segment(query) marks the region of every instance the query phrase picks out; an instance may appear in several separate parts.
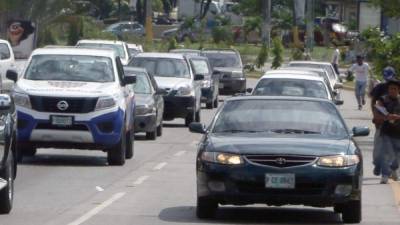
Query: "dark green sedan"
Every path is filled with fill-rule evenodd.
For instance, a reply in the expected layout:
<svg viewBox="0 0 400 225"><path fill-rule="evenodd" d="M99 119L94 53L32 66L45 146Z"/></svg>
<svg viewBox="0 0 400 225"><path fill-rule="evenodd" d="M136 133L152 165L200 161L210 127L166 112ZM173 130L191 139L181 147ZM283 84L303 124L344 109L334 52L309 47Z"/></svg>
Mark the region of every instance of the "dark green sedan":
<svg viewBox="0 0 400 225"><path fill-rule="evenodd" d="M242 96L244 97L234 97L225 101L208 128L199 123L191 123L190 131L204 134L199 147L197 158L197 217L202 218L210 218L214 216L219 205L236 205L263 204L279 206L284 205L302 205L318 207L334 207L335 212L342 214L343 221L347 223L359 223L361 219L362 157L361 151L353 140L354 136L365 136L369 134L369 128L356 127L349 131L343 119L333 103L329 100L293 97Z"/></svg>

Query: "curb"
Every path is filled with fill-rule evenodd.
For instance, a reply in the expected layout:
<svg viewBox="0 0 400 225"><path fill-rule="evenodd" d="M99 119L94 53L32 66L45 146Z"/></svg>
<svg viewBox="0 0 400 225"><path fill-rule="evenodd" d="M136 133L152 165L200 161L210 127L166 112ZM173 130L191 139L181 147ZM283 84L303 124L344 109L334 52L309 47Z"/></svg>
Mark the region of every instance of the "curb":
<svg viewBox="0 0 400 225"><path fill-rule="evenodd" d="M345 85L343 87L344 90L354 91L356 89L354 87Z"/></svg>

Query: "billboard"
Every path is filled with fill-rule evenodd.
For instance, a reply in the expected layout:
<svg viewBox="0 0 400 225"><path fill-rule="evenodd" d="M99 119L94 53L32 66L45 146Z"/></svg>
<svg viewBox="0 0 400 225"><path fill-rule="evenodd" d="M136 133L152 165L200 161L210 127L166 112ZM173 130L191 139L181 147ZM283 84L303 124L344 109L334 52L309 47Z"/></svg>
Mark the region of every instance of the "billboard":
<svg viewBox="0 0 400 225"><path fill-rule="evenodd" d="M20 59L24 59L28 58L36 46L36 32L37 30L35 25L32 21L13 19L7 22L6 28L6 32L7 38L11 45L14 52L15 58Z"/></svg>

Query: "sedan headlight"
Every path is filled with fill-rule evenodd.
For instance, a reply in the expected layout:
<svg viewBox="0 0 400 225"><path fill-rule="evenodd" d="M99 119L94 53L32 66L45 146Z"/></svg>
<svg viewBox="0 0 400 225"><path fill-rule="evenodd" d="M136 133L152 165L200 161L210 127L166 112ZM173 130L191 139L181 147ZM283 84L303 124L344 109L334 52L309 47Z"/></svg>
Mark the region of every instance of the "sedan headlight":
<svg viewBox="0 0 400 225"><path fill-rule="evenodd" d="M109 96L110 97L100 97L97 102L96 107L96 111L105 109L114 107L117 103L117 102L113 97Z"/></svg>
<svg viewBox="0 0 400 225"><path fill-rule="evenodd" d="M243 77L243 72L239 71L233 71L232 73L232 77L236 78Z"/></svg>
<svg viewBox="0 0 400 225"><path fill-rule="evenodd" d="M152 105L144 104L146 105L137 105L136 108L136 115L141 115L150 114L156 111L156 108Z"/></svg>
<svg viewBox="0 0 400 225"><path fill-rule="evenodd" d="M205 161L210 162L222 164L231 165L238 165L243 164L243 160L241 156L239 155L227 153L211 152L203 152L201 156L201 159Z"/></svg>
<svg viewBox="0 0 400 225"><path fill-rule="evenodd" d="M202 87L205 88L209 88L211 85L211 81L209 80L203 80L202 83Z"/></svg>
<svg viewBox="0 0 400 225"><path fill-rule="evenodd" d="M356 155L337 155L335 156L328 156L320 157L318 160L317 165L327 167L346 167L358 164L360 161L359 157Z"/></svg>
<svg viewBox="0 0 400 225"><path fill-rule="evenodd" d="M177 90L177 91L176 95L179 96L186 96L193 95L192 92L192 88L189 86L181 86L183 87L179 87Z"/></svg>
<svg viewBox="0 0 400 225"><path fill-rule="evenodd" d="M13 97L15 105L22 107L29 108L31 108L31 105L29 96L25 94L19 93L14 93Z"/></svg>

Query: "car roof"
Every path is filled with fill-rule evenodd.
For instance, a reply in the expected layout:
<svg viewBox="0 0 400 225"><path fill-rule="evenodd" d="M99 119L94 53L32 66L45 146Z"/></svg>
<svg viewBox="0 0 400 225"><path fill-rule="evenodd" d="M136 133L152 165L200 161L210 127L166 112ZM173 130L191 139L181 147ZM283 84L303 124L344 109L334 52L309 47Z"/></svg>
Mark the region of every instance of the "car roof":
<svg viewBox="0 0 400 225"><path fill-rule="evenodd" d="M288 63L291 64L297 64L295 63L302 64L307 64L322 65L330 65L332 64L328 62L316 61L292 61Z"/></svg>
<svg viewBox="0 0 400 225"><path fill-rule="evenodd" d="M86 40L80 40L79 39L78 44L84 43L91 44L124 44L124 42L123 41L111 40L90 40L84 39Z"/></svg>
<svg viewBox="0 0 400 225"><path fill-rule="evenodd" d="M39 48L33 51L31 55L73 55L94 56L98 56L114 58L116 57L115 52L111 50L99 49L88 49L84 48L68 47L59 47L53 46L55 47L45 48Z"/></svg>
<svg viewBox="0 0 400 225"><path fill-rule="evenodd" d="M133 57L136 58L142 57L155 58L164 58L181 59L185 59L185 56L183 54L175 53L169 53L151 52L152 53L147 52L145 53L139 53Z"/></svg>
<svg viewBox="0 0 400 225"><path fill-rule="evenodd" d="M318 72L322 72L326 73L327 72L326 69L322 68L308 67L301 67L289 66L291 67L286 67L282 69L298 70L305 71Z"/></svg>
<svg viewBox="0 0 400 225"><path fill-rule="evenodd" d="M271 70L264 73L263 77L275 74L284 74L301 75L315 76L319 76L316 72L308 71L301 71L289 69L280 69L278 70Z"/></svg>
<svg viewBox="0 0 400 225"><path fill-rule="evenodd" d="M269 75L265 75L260 78L260 80L265 79L289 79L306 80L319 81L324 82L324 80L322 77L316 76L304 75L286 74L271 74Z"/></svg>
<svg viewBox="0 0 400 225"><path fill-rule="evenodd" d="M233 49L203 49L202 52L213 53L240 53L237 50Z"/></svg>
<svg viewBox="0 0 400 225"><path fill-rule="evenodd" d="M179 52L190 52L197 53L201 53L201 50L193 49L172 49L168 52L174 53Z"/></svg>
<svg viewBox="0 0 400 225"><path fill-rule="evenodd" d="M256 96L248 95L245 95L241 96L235 96L224 100L225 102L236 101L255 100L273 100L292 101L305 101L322 102L326 102L332 104L333 104L331 100L327 99L319 98L306 97L298 96Z"/></svg>
<svg viewBox="0 0 400 225"><path fill-rule="evenodd" d="M140 48L143 46L139 44L127 43L129 49L130 48Z"/></svg>

